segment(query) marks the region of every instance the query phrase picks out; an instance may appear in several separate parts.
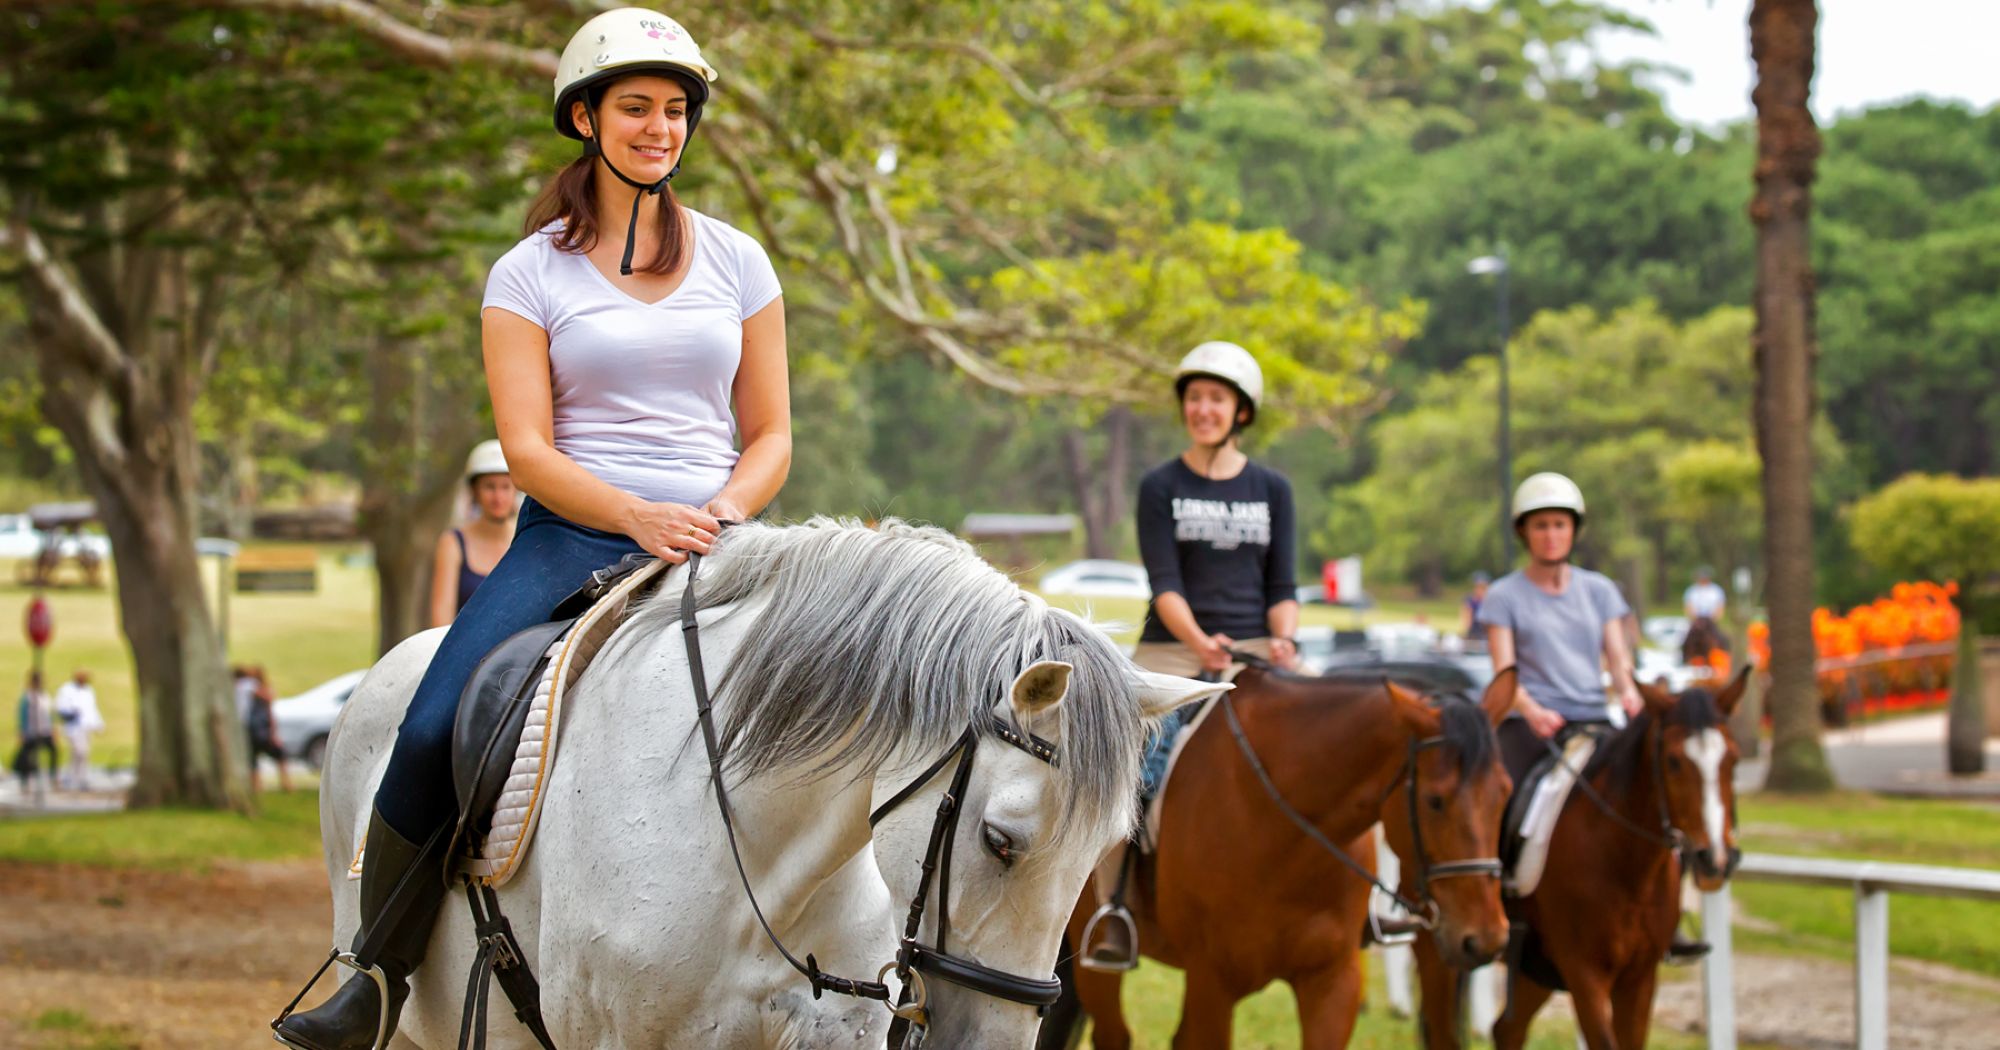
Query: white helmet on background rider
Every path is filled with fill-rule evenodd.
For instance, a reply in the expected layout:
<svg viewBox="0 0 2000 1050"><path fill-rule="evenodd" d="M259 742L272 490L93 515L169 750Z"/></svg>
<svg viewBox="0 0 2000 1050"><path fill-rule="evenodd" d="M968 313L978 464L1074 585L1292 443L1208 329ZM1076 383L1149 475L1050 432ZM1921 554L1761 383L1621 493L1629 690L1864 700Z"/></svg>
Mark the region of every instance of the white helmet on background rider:
<svg viewBox="0 0 2000 1050"><path fill-rule="evenodd" d="M467 459L464 472L464 479L469 483L488 475L505 475L510 473L501 444L498 440L489 439L481 442L472 449Z"/></svg>
<svg viewBox="0 0 2000 1050"><path fill-rule="evenodd" d="M1195 378L1208 378L1223 382L1236 391L1242 405L1249 413L1239 426L1245 426L1254 421L1258 407L1263 398L1263 378L1261 369L1254 357L1240 345L1224 341L1211 341L1200 344L1184 356L1175 373L1175 388L1177 397L1184 397L1187 386Z"/></svg>
<svg viewBox="0 0 2000 1050"><path fill-rule="evenodd" d="M1530 476L1517 487L1513 499L1513 519L1517 530L1529 514L1543 510L1566 510L1574 514L1577 531L1581 531L1585 518L1585 501L1580 489L1569 477L1558 473L1542 472Z"/></svg>

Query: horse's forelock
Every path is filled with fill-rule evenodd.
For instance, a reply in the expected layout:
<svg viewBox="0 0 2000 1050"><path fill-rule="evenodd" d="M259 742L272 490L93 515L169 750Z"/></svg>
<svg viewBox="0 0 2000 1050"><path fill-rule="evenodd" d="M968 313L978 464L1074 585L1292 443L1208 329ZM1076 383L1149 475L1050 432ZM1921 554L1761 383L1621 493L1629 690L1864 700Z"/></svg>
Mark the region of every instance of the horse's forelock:
<svg viewBox="0 0 2000 1050"><path fill-rule="evenodd" d="M1447 693L1436 697L1433 704L1440 713L1441 731L1447 750L1457 757L1461 777L1467 780L1480 776L1494 766L1497 760L1497 743L1491 723L1481 705L1461 693Z"/></svg>
<svg viewBox="0 0 2000 1050"><path fill-rule="evenodd" d="M988 718L1022 669L1038 660L1063 660L1075 666L1059 713L1060 754L1055 777L1062 799L1055 839L1102 834L1107 823L1128 817L1142 734L1129 664L1103 634L1072 614L1050 608L981 560L969 545L944 530L890 519L872 528L850 520L816 518L797 526L744 525L727 530L701 568L699 602L704 609L766 594L769 601L748 628L714 692L725 713L720 737L731 767L744 776L785 775L804 781L843 769L867 776L905 748L921 755L942 754L970 725L986 733ZM678 615L678 598L673 595L640 614L664 621Z"/></svg>

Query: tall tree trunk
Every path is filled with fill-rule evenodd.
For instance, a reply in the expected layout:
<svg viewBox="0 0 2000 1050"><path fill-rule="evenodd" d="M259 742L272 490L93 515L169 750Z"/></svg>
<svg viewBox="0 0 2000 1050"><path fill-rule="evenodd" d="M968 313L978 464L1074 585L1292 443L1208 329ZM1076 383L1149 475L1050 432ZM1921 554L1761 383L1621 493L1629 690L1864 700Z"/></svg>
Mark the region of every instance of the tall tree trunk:
<svg viewBox="0 0 2000 1050"><path fill-rule="evenodd" d="M451 369L432 369L427 340L383 338L374 345L364 360L379 395L370 401L366 436L363 443L364 485L356 523L372 545L378 584L378 651L383 654L410 635L429 626L428 605L431 560L437 536L447 526L461 479L462 462L479 433L478 399L465 396L464 378Z"/></svg>
<svg viewBox="0 0 2000 1050"><path fill-rule="evenodd" d="M1118 534L1128 514L1133 416L1129 408L1119 405L1108 412L1098 428L1107 436L1103 463L1092 462L1086 430L1078 428L1065 429L1062 438L1065 466L1086 534L1086 556L1092 558L1115 558L1119 547Z"/></svg>
<svg viewBox="0 0 2000 1050"><path fill-rule="evenodd" d="M138 778L128 803L143 807L172 804L249 810L244 728L237 721L220 638L208 611L195 548L199 475L192 407L204 375L219 287L194 288L184 256L133 244L86 261L101 281L78 281L35 232L20 224L0 238L25 259L23 282L41 384L43 415L63 434L112 542L120 619L133 658L140 721ZM96 297L84 290L95 285L118 290L112 297Z"/></svg>
<svg viewBox="0 0 2000 1050"><path fill-rule="evenodd" d="M1755 422L1763 469L1767 590L1771 632L1772 682L1766 700L1773 719L1773 746L1767 786L1786 791L1824 791L1834 786L1821 741L1811 617L1814 597L1810 425L1814 410L1815 290L1809 255L1810 189L1822 143L1807 102L1815 63L1816 3L1812 0L1755 0L1750 15L1751 50L1758 77L1753 94L1758 123L1757 190L1749 212L1757 229Z"/></svg>
<svg viewBox="0 0 2000 1050"><path fill-rule="evenodd" d="M1978 615L1972 596L1981 580L1961 580L1956 604L1960 617L1960 633L1949 705L1947 747L1947 769L1953 775L1975 775L1985 770L1984 747L1986 732Z"/></svg>
<svg viewBox="0 0 2000 1050"><path fill-rule="evenodd" d="M357 522L360 533L371 544L378 588L377 649L384 654L404 639L430 626L429 602L433 555L437 538L448 525L457 492L456 478L447 477L430 492L411 493L385 488L365 491Z"/></svg>

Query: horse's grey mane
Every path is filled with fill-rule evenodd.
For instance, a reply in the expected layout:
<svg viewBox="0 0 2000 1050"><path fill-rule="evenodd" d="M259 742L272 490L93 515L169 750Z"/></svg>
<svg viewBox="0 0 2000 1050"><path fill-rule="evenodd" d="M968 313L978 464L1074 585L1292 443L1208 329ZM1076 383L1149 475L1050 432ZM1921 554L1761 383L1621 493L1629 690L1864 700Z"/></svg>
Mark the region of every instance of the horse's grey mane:
<svg viewBox="0 0 2000 1050"><path fill-rule="evenodd" d="M1103 634L1072 614L1052 608L982 561L969 545L943 530L890 519L871 529L851 520L817 517L797 526L739 525L726 531L700 567L698 593L701 608L725 605L760 593L770 596L714 690L725 715L720 734L729 766L740 775L790 773L811 778L851 764L875 770L906 745L925 758L941 754L971 726L988 733L989 718L1020 671L1037 660L1061 660L1075 665L1066 698L1060 705L1060 756L1055 777L1063 796L1057 839L1129 818L1142 739L1131 666ZM638 615L657 619L678 618L677 587Z"/></svg>

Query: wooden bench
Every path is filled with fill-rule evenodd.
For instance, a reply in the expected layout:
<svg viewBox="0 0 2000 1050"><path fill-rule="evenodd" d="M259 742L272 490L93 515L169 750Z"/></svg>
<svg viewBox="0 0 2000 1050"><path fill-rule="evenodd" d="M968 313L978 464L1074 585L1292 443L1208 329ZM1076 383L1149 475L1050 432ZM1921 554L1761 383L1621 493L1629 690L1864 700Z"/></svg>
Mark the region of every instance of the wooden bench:
<svg viewBox="0 0 2000 1050"><path fill-rule="evenodd" d="M316 592L318 551L310 547L280 547L246 547L236 558L234 570L236 593Z"/></svg>

